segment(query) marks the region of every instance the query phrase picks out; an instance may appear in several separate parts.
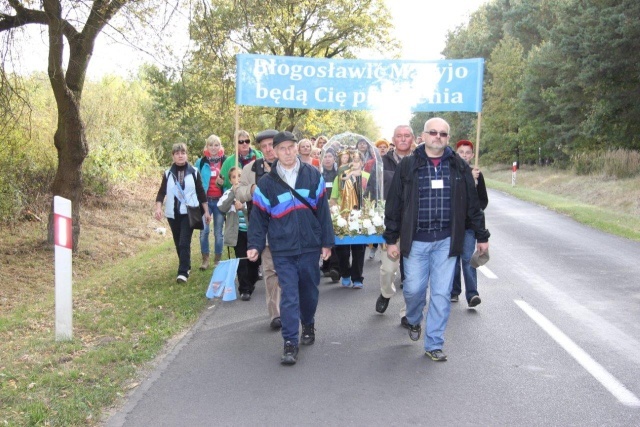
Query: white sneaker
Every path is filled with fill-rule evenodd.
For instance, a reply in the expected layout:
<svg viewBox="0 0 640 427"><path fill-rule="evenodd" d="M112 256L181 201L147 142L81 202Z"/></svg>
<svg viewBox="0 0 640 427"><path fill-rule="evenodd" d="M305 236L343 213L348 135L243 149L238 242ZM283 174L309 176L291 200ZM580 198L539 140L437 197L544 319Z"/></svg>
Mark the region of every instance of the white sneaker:
<svg viewBox="0 0 640 427"><path fill-rule="evenodd" d="M376 247L372 247L371 249L370 247L369 259L374 259L377 251L377 249Z"/></svg>
<svg viewBox="0 0 640 427"><path fill-rule="evenodd" d="M177 283L186 283L188 279L187 276L182 275L178 275L177 278Z"/></svg>

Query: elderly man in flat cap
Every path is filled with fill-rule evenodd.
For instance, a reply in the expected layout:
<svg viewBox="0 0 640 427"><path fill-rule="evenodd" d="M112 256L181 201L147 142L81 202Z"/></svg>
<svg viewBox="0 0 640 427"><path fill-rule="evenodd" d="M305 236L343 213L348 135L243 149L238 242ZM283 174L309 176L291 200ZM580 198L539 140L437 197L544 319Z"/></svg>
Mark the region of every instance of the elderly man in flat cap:
<svg viewBox="0 0 640 427"><path fill-rule="evenodd" d="M280 311L284 346L281 363L285 365L293 365L298 361L298 344L311 345L315 340L315 314L318 302L320 273L318 258L329 259L334 241L334 235L327 198L325 183L319 171L314 167L300 161L297 155L296 137L290 132L277 133L273 138L273 146L277 160L271 170L260 179L253 194L253 205L249 223L247 256L252 260L257 260L259 255L265 248L267 237L281 289ZM302 327L302 335L299 341L300 323Z"/></svg>
<svg viewBox="0 0 640 427"><path fill-rule="evenodd" d="M252 198L258 182L265 174L269 173L276 159L275 152L273 146L273 137L279 132L272 129L268 129L256 134L255 141L263 155L263 159L257 159L244 166L236 193L236 198L239 202L246 203L250 214L252 207ZM266 293L266 300L268 312L270 316L270 327L275 330L279 330L281 326L280 311L279 307L280 301L280 289L270 250L267 241L267 244L261 255Z"/></svg>

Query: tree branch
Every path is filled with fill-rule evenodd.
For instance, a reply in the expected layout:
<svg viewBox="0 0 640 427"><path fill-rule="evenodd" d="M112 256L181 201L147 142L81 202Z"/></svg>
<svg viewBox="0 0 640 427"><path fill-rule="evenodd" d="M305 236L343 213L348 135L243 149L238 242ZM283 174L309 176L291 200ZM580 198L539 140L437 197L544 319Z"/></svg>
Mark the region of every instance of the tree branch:
<svg viewBox="0 0 640 427"><path fill-rule="evenodd" d="M44 12L25 8L18 0L8 0L8 2L12 8L16 11L16 15L0 14L0 32L20 27L32 23L45 25L48 23L46 15Z"/></svg>

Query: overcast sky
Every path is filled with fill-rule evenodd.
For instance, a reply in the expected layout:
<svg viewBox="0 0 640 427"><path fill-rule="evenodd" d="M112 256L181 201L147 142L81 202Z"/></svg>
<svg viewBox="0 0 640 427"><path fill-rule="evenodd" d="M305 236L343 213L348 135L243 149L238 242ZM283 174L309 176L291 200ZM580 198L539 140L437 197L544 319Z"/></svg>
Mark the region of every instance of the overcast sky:
<svg viewBox="0 0 640 427"><path fill-rule="evenodd" d="M394 36L403 44L401 59L430 60L443 58L440 54L445 45L446 32L467 21L470 14L489 0L447 0L443 1L427 0L384 0L393 16ZM88 70L88 78L98 78L105 74L116 74L127 75L136 71L141 63L154 61L151 57L120 43L115 43L104 34L100 34ZM26 49L22 52L21 67L22 72L46 71L46 33L42 33L43 27L30 26L29 31L26 36L28 41L25 45ZM389 108L373 112L383 135L371 135L372 140L379 136L390 138L396 124L409 123L410 112L390 103ZM172 40L187 40L186 29L177 28L181 25L176 23L174 28L168 30ZM185 50L183 46L175 49L179 52Z"/></svg>
<svg viewBox="0 0 640 427"><path fill-rule="evenodd" d="M447 0L443 1L425 0L386 0L387 5L393 15L393 20L395 28L395 37L403 44L402 59L423 60L435 60L443 58L440 53L444 49L447 31L452 30L461 24L468 22L469 15L489 0ZM392 136L394 128L400 124L408 124L411 114L409 110L401 108L397 102L389 102L387 109L378 110L373 112L382 134L380 136L388 139Z"/></svg>

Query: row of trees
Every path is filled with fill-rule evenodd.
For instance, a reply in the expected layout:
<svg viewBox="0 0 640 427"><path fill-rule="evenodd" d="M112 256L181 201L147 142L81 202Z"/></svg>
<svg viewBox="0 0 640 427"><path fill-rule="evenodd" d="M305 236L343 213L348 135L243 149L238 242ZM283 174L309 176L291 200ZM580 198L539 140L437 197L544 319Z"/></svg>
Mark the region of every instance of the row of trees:
<svg viewBox="0 0 640 427"><path fill-rule="evenodd" d="M150 95L144 135L129 130L141 126L120 126L113 130L99 129L103 139L124 142L133 138L143 138L153 146L165 147L178 140L185 140L199 149L205 136L215 131L227 141L233 141L234 119L234 56L240 52L317 57L354 57L358 49L372 49L380 52L391 51L397 46L390 35L391 24L383 0L274 0L267 2L252 0L213 0L190 5L192 14L190 32L197 49L186 53L186 63L175 69L144 68L139 81ZM33 105L29 104L29 91L23 80L6 72L7 60L18 54L19 45L13 45L15 32L27 25L43 26L48 35L49 51L46 58L48 83L53 96L52 109L57 114L51 126L56 155L55 175L50 183L50 194L64 196L72 201L74 248L77 248L80 229L80 211L87 167L92 166L97 176L111 174L111 162L125 160L112 144L93 144L87 132L88 119L83 104L87 68L93 53L96 38L106 27L116 32L142 28L154 22L151 18L156 11L170 17L179 7L179 1L94 0L81 3L65 0L45 0L39 3L11 0L0 4L0 34L2 38L0 85L0 107L3 113L0 132L13 132L16 141L30 142ZM307 134L330 133L347 128L367 133L374 132L375 126L368 114L244 108L242 126L252 130L268 128L297 129ZM18 185L19 163L13 162L14 175L0 181L0 192L10 195L9 208L27 190ZM90 146L94 146L98 156L86 166ZM49 242L53 240L53 215L49 215ZM17 113L27 105L25 115Z"/></svg>
<svg viewBox="0 0 640 427"><path fill-rule="evenodd" d="M179 70L151 68L146 70L146 78L152 89L158 110L162 115L154 140L167 141L166 136L185 137L187 141L197 141L199 149L204 137L213 132L222 136L224 141L231 141L235 126L235 53L253 53L304 57L341 58L354 58L360 49L369 49L390 55L398 46L390 35L391 25L390 16L382 0L274 0L267 2L256 0L212 0L197 5L190 27L190 36L196 47ZM242 107L241 125L248 130L259 130L267 128L296 130L305 135L332 134L348 129L374 135L378 133L369 113L361 112L348 112Z"/></svg>
<svg viewBox="0 0 640 427"><path fill-rule="evenodd" d="M469 22L449 33L444 53L447 58L464 58L483 57L486 61L481 147L485 161L511 162L518 158L521 162L556 161L565 162L573 153L616 149L639 150L640 146L640 68L636 53L640 47L640 3L629 0L492 0L473 13ZM461 137L475 138L475 114L454 113L446 115ZM425 115L416 115L413 124L417 127Z"/></svg>

